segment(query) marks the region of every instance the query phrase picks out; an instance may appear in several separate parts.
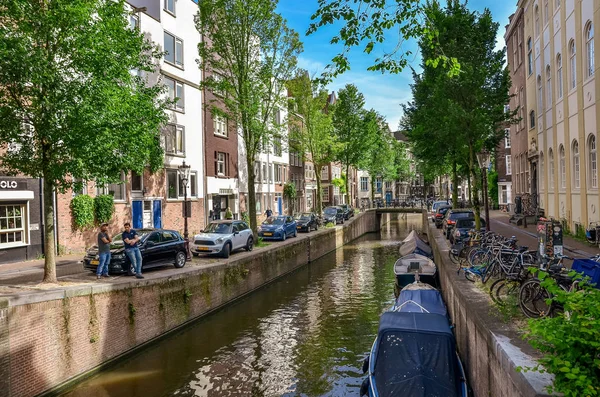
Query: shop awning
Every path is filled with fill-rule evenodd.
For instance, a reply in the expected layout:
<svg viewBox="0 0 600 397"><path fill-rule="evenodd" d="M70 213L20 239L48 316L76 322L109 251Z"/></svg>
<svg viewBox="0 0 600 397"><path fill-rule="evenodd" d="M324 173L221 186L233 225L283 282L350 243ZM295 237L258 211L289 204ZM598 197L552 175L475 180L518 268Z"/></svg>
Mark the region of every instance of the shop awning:
<svg viewBox="0 0 600 397"><path fill-rule="evenodd" d="M34 200L34 192L27 190L22 190L10 191L2 190L0 193L0 201L6 201L29 200Z"/></svg>

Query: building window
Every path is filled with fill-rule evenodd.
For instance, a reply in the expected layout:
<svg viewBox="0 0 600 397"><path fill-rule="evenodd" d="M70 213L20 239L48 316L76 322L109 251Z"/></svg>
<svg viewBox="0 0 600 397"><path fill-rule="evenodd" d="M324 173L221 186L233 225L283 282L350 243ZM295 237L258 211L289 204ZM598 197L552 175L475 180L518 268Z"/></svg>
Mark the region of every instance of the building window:
<svg viewBox="0 0 600 397"><path fill-rule="evenodd" d="M321 172L321 180L328 180L329 177L328 174L329 171L328 166L323 166Z"/></svg>
<svg viewBox="0 0 600 397"><path fill-rule="evenodd" d="M175 4L176 0L164 0L164 9L170 13L174 15L175 15Z"/></svg>
<svg viewBox="0 0 600 397"><path fill-rule="evenodd" d="M261 167L260 162L256 161L254 165L254 170L255 182L260 182L261 180L261 175L260 170L261 172Z"/></svg>
<svg viewBox="0 0 600 397"><path fill-rule="evenodd" d="M129 28L133 30L138 29L139 27L139 16L136 14L130 14L129 17Z"/></svg>
<svg viewBox="0 0 600 397"><path fill-rule="evenodd" d="M273 123L275 126L279 126L281 123L281 113L279 109L277 109L273 111Z"/></svg>
<svg viewBox="0 0 600 397"><path fill-rule="evenodd" d="M585 30L586 37L585 35L586 45L586 66L587 64L586 73L586 77L590 77L594 75L595 64L594 57L594 33L593 24L589 21Z"/></svg>
<svg viewBox="0 0 600 397"><path fill-rule="evenodd" d="M506 160L505 158L506 166L506 175L510 175L512 174L511 159L511 155L506 155Z"/></svg>
<svg viewBox="0 0 600 397"><path fill-rule="evenodd" d="M501 191L500 204L507 204L508 202L508 190L507 185L501 185Z"/></svg>
<svg viewBox="0 0 600 397"><path fill-rule="evenodd" d="M551 190L554 189L554 177L555 173L554 166L554 161L553 152L551 148L550 148L548 152L549 160L549 187Z"/></svg>
<svg viewBox="0 0 600 397"><path fill-rule="evenodd" d="M323 202L329 202L329 187L325 187L322 189L323 197Z"/></svg>
<svg viewBox="0 0 600 397"><path fill-rule="evenodd" d="M185 130L183 126L171 124L168 124L166 128L165 145L165 150L166 154L171 155L184 155L185 151Z"/></svg>
<svg viewBox="0 0 600 397"><path fill-rule="evenodd" d="M539 165L540 170L539 173L541 176L539 179L540 188L543 192L544 188L544 175L545 177L544 168L544 157L543 152L540 152L539 159L540 157L539 163L540 161L540 167Z"/></svg>
<svg viewBox="0 0 600 397"><path fill-rule="evenodd" d="M573 168L574 184L574 188L579 190L580 186L580 160L578 142L574 140L572 147Z"/></svg>
<svg viewBox="0 0 600 397"><path fill-rule="evenodd" d="M538 36L539 36L540 32L540 22L539 7L536 5L534 9L535 25L535 35Z"/></svg>
<svg viewBox="0 0 600 397"><path fill-rule="evenodd" d="M226 153L221 152L217 152L216 161L216 174L219 176L224 176L226 173Z"/></svg>
<svg viewBox="0 0 600 397"><path fill-rule="evenodd" d="M174 102L171 106L171 109L182 111L184 111L185 107L184 94L184 88L183 83L168 77L164 77L164 82L168 89L168 95L170 100Z"/></svg>
<svg viewBox="0 0 600 397"><path fill-rule="evenodd" d="M559 55L558 53L556 62L557 64L557 98L562 98L563 94L563 90L562 83L563 85L562 68L562 58L560 53Z"/></svg>
<svg viewBox="0 0 600 397"><path fill-rule="evenodd" d="M282 181L282 166L278 164L274 164L275 172L275 183L281 183Z"/></svg>
<svg viewBox="0 0 600 397"><path fill-rule="evenodd" d="M228 137L227 121L226 123L226 121L222 116L214 114L216 115L213 115L213 122L214 134L223 137Z"/></svg>
<svg viewBox="0 0 600 397"><path fill-rule="evenodd" d="M177 199L179 192L178 186L179 182L178 170L166 170L167 176L167 198L172 199Z"/></svg>
<svg viewBox="0 0 600 397"><path fill-rule="evenodd" d="M532 44L532 39L530 38L528 38L527 45L528 57L527 55L528 65L528 75L531 75L533 72L533 63Z"/></svg>
<svg viewBox="0 0 600 397"><path fill-rule="evenodd" d="M517 30L518 38L518 64L521 65L522 63L522 59L523 47L521 30Z"/></svg>
<svg viewBox="0 0 600 397"><path fill-rule="evenodd" d="M124 173L121 173L120 183L112 183L102 187L98 185L97 191L97 195L113 195L113 200L118 201L125 201L125 177Z"/></svg>
<svg viewBox="0 0 600 397"><path fill-rule="evenodd" d="M544 0L544 24L548 24L549 18L549 9L548 0Z"/></svg>
<svg viewBox="0 0 600 397"><path fill-rule="evenodd" d="M543 95L542 84L542 80L540 75L537 76L537 77L538 101L538 113L541 114L543 113Z"/></svg>
<svg viewBox="0 0 600 397"><path fill-rule="evenodd" d="M25 228L26 220L25 216L26 208L25 204L10 204L6 205L0 205L0 248L9 247L13 245L20 245L26 243Z"/></svg>
<svg viewBox="0 0 600 397"><path fill-rule="evenodd" d="M559 150L559 159L560 175L559 173L560 181L560 186L562 189L566 188L566 171L565 154L565 150L563 145L560 145Z"/></svg>
<svg viewBox="0 0 600 397"><path fill-rule="evenodd" d="M180 39L169 33L165 31L164 34L164 47L165 53L164 57L165 61L171 64L175 65L179 67L183 67L183 40Z"/></svg>
<svg viewBox="0 0 600 397"><path fill-rule="evenodd" d="M511 146L511 141L510 130L511 129L507 128L505 130L505 148L510 148Z"/></svg>
<svg viewBox="0 0 600 397"><path fill-rule="evenodd" d="M552 99L551 78L551 70L550 65L546 65L546 84L547 104L547 109L551 109Z"/></svg>
<svg viewBox="0 0 600 397"><path fill-rule="evenodd" d="M193 197L198 197L198 173L196 172L191 172L190 175L189 185L190 187L190 196Z"/></svg>
<svg viewBox="0 0 600 397"><path fill-rule="evenodd" d="M279 137L274 137L273 140L273 154L276 156L282 156L282 147L281 138Z"/></svg>
<svg viewBox="0 0 600 397"><path fill-rule="evenodd" d="M134 171L131 171L131 190L135 192L141 192L143 189L143 180L142 175L141 175Z"/></svg>
<svg viewBox="0 0 600 397"><path fill-rule="evenodd" d="M576 87L576 52L575 41L571 40L569 44L570 69L569 74L570 72L570 88L572 89Z"/></svg>
<svg viewBox="0 0 600 397"><path fill-rule="evenodd" d="M530 113L529 117L530 119L529 121L530 125L530 129L535 128L535 112L533 109Z"/></svg>
<svg viewBox="0 0 600 397"><path fill-rule="evenodd" d="M368 191L368 177L361 177L360 179L360 183L361 191L364 192Z"/></svg>
<svg viewBox="0 0 600 397"><path fill-rule="evenodd" d="M268 167L267 163L263 163L262 166L262 175L261 173L262 178L262 182L265 183L267 182L268 174Z"/></svg>
<svg viewBox="0 0 600 397"><path fill-rule="evenodd" d="M588 141L589 165L590 170L589 175L591 188L595 189L598 187L597 178L597 168L596 145L596 140L595 136L591 135Z"/></svg>
<svg viewBox="0 0 600 397"><path fill-rule="evenodd" d="M376 193L382 193L382 178L376 178Z"/></svg>

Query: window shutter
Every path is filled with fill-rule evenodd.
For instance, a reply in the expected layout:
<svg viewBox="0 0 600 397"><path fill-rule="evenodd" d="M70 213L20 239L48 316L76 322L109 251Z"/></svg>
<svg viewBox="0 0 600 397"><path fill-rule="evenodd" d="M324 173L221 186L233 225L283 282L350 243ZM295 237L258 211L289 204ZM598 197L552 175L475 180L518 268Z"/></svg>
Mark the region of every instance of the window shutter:
<svg viewBox="0 0 600 397"><path fill-rule="evenodd" d="M214 151L214 168L215 176L218 176L218 156L217 151Z"/></svg>

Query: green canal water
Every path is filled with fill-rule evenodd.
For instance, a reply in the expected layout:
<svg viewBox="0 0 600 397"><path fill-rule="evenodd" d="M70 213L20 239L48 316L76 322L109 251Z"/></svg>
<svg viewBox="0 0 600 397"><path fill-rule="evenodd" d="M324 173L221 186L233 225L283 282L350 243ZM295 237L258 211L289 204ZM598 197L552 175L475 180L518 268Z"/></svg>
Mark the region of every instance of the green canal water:
<svg viewBox="0 0 600 397"><path fill-rule="evenodd" d="M63 395L74 397L110 396L115 397L190 396L357 396L364 377L361 370L363 359L367 356L377 330L380 314L393 304L393 265L398 256L400 241L413 229L421 229L421 215L409 215L407 219L395 219L385 225L380 234L366 235L231 305L142 350L133 356L79 384Z"/></svg>

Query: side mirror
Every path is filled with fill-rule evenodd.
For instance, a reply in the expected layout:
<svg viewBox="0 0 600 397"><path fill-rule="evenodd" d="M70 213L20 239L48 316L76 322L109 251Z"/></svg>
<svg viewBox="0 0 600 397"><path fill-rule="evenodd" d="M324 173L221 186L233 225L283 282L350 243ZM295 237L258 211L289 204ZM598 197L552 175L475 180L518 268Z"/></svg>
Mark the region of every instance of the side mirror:
<svg viewBox="0 0 600 397"><path fill-rule="evenodd" d="M146 246L150 247L155 246L155 242L153 241L147 241L146 244Z"/></svg>
<svg viewBox="0 0 600 397"><path fill-rule="evenodd" d="M239 231L235 231L234 230L233 235L238 235L239 233Z"/></svg>
<svg viewBox="0 0 600 397"><path fill-rule="evenodd" d="M362 369L363 370L363 374L366 374L368 372L369 368L370 356L368 356L364 359Z"/></svg>

